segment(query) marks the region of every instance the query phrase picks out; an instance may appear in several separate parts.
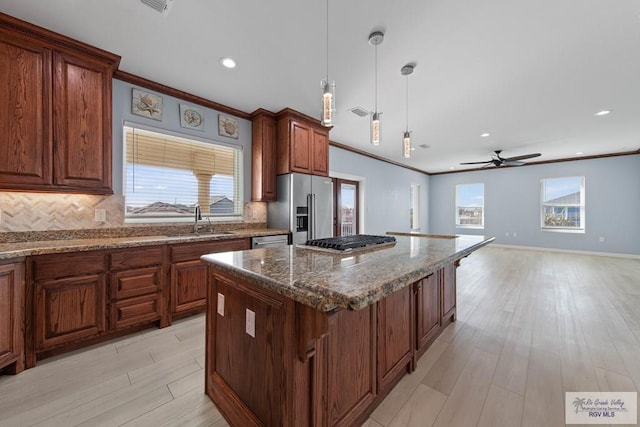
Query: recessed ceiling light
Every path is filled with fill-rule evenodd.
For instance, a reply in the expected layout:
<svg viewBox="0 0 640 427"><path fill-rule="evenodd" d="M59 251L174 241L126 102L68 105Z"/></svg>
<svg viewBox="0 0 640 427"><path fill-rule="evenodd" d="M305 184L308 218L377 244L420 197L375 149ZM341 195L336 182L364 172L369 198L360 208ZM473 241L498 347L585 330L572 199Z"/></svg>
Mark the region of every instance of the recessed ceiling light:
<svg viewBox="0 0 640 427"><path fill-rule="evenodd" d="M224 57L220 59L220 63L225 67L231 69L236 67L236 61L233 59L228 57Z"/></svg>
<svg viewBox="0 0 640 427"><path fill-rule="evenodd" d="M576 152L576 155L582 155L585 153L581 152Z"/></svg>
<svg viewBox="0 0 640 427"><path fill-rule="evenodd" d="M456 168L453 166L452 166L448 169L453 170Z"/></svg>
<svg viewBox="0 0 640 427"><path fill-rule="evenodd" d="M613 111L609 110L602 110L594 114L596 116L603 116L608 115Z"/></svg>
<svg viewBox="0 0 640 427"><path fill-rule="evenodd" d="M484 132L486 133L482 133L480 136L484 138L489 137L490 135L490 133L488 133Z"/></svg>

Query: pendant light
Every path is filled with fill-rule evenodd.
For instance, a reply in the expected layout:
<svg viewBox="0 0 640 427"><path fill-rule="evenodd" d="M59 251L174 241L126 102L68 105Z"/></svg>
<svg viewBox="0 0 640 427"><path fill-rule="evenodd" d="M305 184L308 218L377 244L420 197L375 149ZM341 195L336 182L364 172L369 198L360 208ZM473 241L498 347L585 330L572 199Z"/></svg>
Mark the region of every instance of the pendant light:
<svg viewBox="0 0 640 427"><path fill-rule="evenodd" d="M384 38L384 34L380 31L376 31L369 35L369 44L375 47L375 99L374 110L371 115L371 122L370 126L371 132L371 145L379 145L380 143L381 132L380 129L380 114L383 113L378 112L377 103L377 46L382 43Z"/></svg>
<svg viewBox="0 0 640 427"><path fill-rule="evenodd" d="M411 64L407 64L401 68L401 75L406 76L406 126L405 131L403 135L403 154L404 158L410 158L411 154L411 143L409 127L408 125L409 121L409 89L408 76L414 72L415 65Z"/></svg>
<svg viewBox="0 0 640 427"><path fill-rule="evenodd" d="M326 127L329 127L333 125L333 115L335 111L335 82L329 80L329 0L327 0L326 5L326 79L324 79L320 82L323 91L321 124Z"/></svg>

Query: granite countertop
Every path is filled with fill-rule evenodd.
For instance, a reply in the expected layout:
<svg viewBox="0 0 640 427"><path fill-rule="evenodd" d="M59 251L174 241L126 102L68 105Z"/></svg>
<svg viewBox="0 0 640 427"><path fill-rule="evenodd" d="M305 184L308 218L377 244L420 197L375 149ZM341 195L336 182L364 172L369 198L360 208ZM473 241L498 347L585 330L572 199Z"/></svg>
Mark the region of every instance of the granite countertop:
<svg viewBox="0 0 640 427"><path fill-rule="evenodd" d="M89 236L81 238L46 240L38 240L23 242L0 243L0 260L27 256L108 249L170 244L214 241L271 235L288 234L288 230L262 228L249 228L215 233L171 233L154 235L115 237L93 237Z"/></svg>
<svg viewBox="0 0 640 427"><path fill-rule="evenodd" d="M201 259L218 269L322 311L329 311L340 308L355 310L361 309L463 257L493 241L494 237L467 235L431 237L397 235L395 245L346 254L337 254L294 246L278 247L204 255Z"/></svg>

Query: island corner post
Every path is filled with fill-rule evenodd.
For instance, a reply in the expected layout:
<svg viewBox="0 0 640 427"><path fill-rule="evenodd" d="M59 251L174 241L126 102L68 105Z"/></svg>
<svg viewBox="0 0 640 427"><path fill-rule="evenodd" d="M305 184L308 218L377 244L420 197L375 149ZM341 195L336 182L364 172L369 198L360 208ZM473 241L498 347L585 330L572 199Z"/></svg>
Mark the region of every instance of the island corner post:
<svg viewBox="0 0 640 427"><path fill-rule="evenodd" d="M404 375L413 371L417 360L456 316L455 286L456 270L461 258L468 255L469 251L448 260L433 271L371 303L362 303L356 309L319 306L318 294L310 291L295 290L308 295L294 297L270 289L245 270L214 263L202 257L208 264L208 296L206 327L205 391L232 426L349 426L364 422ZM264 249L282 258L283 249ZM256 265L246 251L245 265ZM291 254L302 249L290 248Z"/></svg>

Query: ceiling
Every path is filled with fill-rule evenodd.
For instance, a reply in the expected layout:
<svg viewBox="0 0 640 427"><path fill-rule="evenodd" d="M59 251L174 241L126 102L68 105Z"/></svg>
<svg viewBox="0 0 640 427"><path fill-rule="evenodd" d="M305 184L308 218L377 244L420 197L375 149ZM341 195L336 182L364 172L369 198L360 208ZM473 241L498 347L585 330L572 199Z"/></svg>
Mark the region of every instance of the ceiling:
<svg viewBox="0 0 640 427"><path fill-rule="evenodd" d="M329 0L329 78L337 82L335 123L330 140L431 173L464 169L460 162L488 160L493 150L502 149L504 157L540 152L539 161L640 150L640 3L636 0L539 0L526 2L509 0L351 0L347 1ZM0 0L1 11L122 56L120 70L250 113L260 107L276 112L287 106L313 117L319 117L321 98L320 80L326 76L326 0L175 0L164 15L136 0L55 0ZM378 146L369 145L369 121L348 111L353 107L374 108L374 48L368 44L368 35L375 30L384 31L385 39L378 47L378 111L382 112L382 143ZM406 123L406 79L399 71L406 63L416 63L415 72L409 76L409 124L415 149L410 159L402 158L402 136ZM239 63L234 70L224 69L218 61L229 55ZM593 114L604 109L613 111L604 117Z"/></svg>

